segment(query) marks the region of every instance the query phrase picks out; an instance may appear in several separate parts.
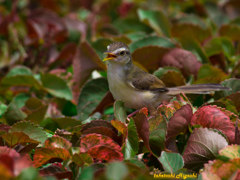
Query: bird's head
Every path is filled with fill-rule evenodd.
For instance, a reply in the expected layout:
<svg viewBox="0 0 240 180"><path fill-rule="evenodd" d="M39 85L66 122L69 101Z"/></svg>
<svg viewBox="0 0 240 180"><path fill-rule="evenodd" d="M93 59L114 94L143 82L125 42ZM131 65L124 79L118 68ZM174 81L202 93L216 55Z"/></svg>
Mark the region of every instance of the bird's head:
<svg viewBox="0 0 240 180"><path fill-rule="evenodd" d="M115 42L107 46L107 51L104 53L108 56L102 60L104 61L108 61L118 63L123 65L129 63L131 60L131 56L130 51L128 47L125 43L121 42Z"/></svg>

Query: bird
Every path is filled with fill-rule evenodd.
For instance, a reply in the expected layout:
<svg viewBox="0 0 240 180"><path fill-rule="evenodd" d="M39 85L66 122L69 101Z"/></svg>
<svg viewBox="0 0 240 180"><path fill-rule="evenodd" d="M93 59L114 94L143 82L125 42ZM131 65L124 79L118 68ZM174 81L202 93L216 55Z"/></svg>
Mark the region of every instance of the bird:
<svg viewBox="0 0 240 180"><path fill-rule="evenodd" d="M223 86L219 84L203 84L189 85L173 87L166 87L164 83L157 77L145 71L134 64L133 63L132 58L129 47L125 43L121 42L115 42L107 46L106 57L102 60L107 63L107 78L110 92L111 92L115 100L119 100L123 102L125 107L136 109L140 109L146 106L150 112L155 110L163 101L169 101L172 97L181 93L192 94L205 94L213 91L228 90L228 88Z"/></svg>

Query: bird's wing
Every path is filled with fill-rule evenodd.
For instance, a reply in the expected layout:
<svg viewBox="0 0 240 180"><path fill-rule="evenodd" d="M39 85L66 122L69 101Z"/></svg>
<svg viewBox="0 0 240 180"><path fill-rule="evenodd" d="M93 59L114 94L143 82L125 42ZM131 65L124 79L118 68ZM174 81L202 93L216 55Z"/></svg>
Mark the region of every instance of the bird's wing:
<svg viewBox="0 0 240 180"><path fill-rule="evenodd" d="M142 90L159 91L164 91L162 92L168 91L163 82L155 76L146 72L135 66L134 67L127 77L127 80L128 84L137 90Z"/></svg>

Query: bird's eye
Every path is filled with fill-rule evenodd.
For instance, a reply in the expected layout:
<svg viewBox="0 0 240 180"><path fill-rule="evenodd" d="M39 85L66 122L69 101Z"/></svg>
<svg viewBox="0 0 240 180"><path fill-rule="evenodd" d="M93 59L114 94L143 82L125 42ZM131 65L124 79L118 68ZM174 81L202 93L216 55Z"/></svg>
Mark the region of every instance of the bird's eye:
<svg viewBox="0 0 240 180"><path fill-rule="evenodd" d="M119 54L122 56L125 55L125 51L121 51Z"/></svg>

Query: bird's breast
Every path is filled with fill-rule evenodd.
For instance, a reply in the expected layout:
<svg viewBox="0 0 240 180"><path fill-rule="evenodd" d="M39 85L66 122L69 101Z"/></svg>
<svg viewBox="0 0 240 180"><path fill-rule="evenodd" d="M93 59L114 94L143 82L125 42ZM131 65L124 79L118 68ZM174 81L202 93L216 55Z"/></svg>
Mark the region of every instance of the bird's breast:
<svg viewBox="0 0 240 180"><path fill-rule="evenodd" d="M151 104L154 98L155 94L149 91L143 91L137 90L132 87L128 85L125 79L126 75L122 68L115 68L111 67L113 68L108 68L108 78L109 88L115 100L120 100L124 102L125 106L131 108L138 109L145 106L149 106L149 104Z"/></svg>

